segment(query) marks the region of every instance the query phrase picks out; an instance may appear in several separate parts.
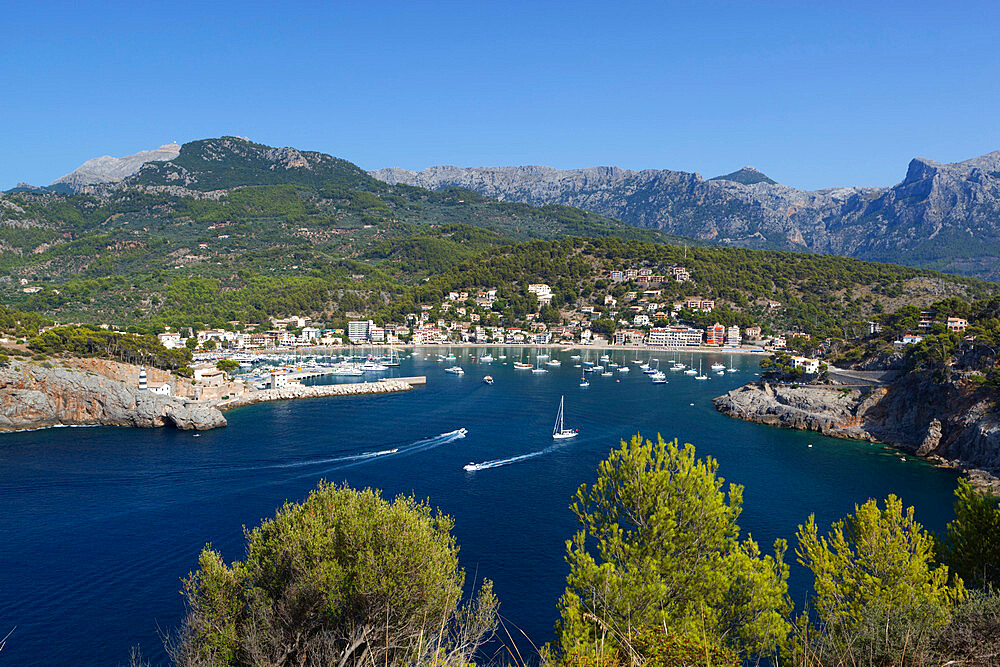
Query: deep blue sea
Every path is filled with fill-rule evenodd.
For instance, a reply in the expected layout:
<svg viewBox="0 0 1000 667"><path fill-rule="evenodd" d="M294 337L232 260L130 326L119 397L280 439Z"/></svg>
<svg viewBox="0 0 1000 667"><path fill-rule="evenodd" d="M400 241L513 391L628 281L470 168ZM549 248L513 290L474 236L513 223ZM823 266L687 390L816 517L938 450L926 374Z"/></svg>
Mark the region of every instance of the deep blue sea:
<svg viewBox="0 0 1000 667"><path fill-rule="evenodd" d="M380 488L388 496L413 493L454 516L466 579L492 578L505 620L539 644L550 639L565 578L564 543L578 527L567 505L579 484L593 481L597 465L620 440L638 432L692 442L700 454L718 458L722 477L745 486L742 528L768 549L776 537L793 538L797 525L814 512L823 526L853 510L854 503L894 493L916 507L919 521L937 531L950 519L956 475L878 446L746 423L717 414L710 399L754 378L757 358L665 352L656 355L662 360L733 363L740 371L702 381L670 372L668 384L654 385L633 363L631 372L610 378L589 374L590 387L579 388L581 370L561 351L562 367L540 375L513 369L510 361L531 351L508 349L509 360L483 364L469 358L482 350L457 350L465 376L446 374L432 347L404 360L394 375L427 375L427 386L398 394L267 403L227 412L229 427L197 434L169 429L67 428L0 435L0 637L16 626L0 656L0 665L125 665L135 644L156 664L165 660L159 633L175 628L183 612L179 580L195 567L198 551L209 542L231 560L243 557L243 526L255 526L286 501L301 501L320 479ZM561 395L565 395L566 426L580 429L580 436L555 447L550 434ZM793 597L802 605L810 580L791 553ZM519 460L470 473L463 465L514 458ZM443 435L461 428L469 429L464 439ZM492 387L481 382L486 373L496 378Z"/></svg>

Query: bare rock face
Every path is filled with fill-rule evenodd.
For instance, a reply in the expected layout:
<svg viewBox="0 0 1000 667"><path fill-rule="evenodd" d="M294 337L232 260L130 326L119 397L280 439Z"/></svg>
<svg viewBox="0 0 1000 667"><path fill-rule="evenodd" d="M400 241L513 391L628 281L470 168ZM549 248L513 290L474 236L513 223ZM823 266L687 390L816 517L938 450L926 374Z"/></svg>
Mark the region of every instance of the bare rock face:
<svg viewBox="0 0 1000 667"><path fill-rule="evenodd" d="M400 183L434 189L451 186L466 188L496 199L540 205L565 204L615 218L636 226L658 228L666 232L739 247L770 248L776 244L791 250L838 254L876 261L890 261L992 279L1000 279L1000 151L961 162L944 164L921 158L912 159L902 182L890 187L839 187L805 191L775 183L759 172L748 168L708 181L696 173L667 170L634 171L611 167L560 170L539 166L475 167L436 166L417 172L393 167L370 172L372 176L390 184Z"/></svg>
<svg viewBox="0 0 1000 667"><path fill-rule="evenodd" d="M994 399L974 391L960 378L940 383L910 373L886 386L864 389L829 386L773 386L767 383L745 385L715 399L716 409L727 415L768 425L814 431L830 436L888 443L922 457L930 457L959 467L979 469L988 477L1000 475L1000 411Z"/></svg>
<svg viewBox="0 0 1000 667"><path fill-rule="evenodd" d="M86 186L96 184L118 182L137 172L146 162L171 160L179 155L180 145L174 142L152 150L141 151L137 153L121 157L102 156L88 160L72 172L54 181L52 185L64 184L74 191L79 191Z"/></svg>
<svg viewBox="0 0 1000 667"><path fill-rule="evenodd" d="M0 431L22 430L61 425L105 425L151 427L171 425L183 430L195 429L202 430L225 426L226 420L218 409L212 406L138 390L136 386L120 382L100 374L72 367L54 366L50 368L39 363L15 361L0 369Z"/></svg>

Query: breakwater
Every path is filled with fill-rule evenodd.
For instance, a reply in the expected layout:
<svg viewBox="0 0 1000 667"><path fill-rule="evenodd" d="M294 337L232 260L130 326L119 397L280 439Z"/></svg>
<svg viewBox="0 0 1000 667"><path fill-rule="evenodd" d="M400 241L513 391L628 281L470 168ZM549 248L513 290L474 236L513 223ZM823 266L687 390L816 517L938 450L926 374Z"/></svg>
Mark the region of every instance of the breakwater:
<svg viewBox="0 0 1000 667"><path fill-rule="evenodd" d="M291 385L284 387L249 392L231 399L218 402L216 405L221 411L262 402L338 396L364 395L408 391L414 386L425 384L427 379L423 376L386 379L377 381L328 385Z"/></svg>

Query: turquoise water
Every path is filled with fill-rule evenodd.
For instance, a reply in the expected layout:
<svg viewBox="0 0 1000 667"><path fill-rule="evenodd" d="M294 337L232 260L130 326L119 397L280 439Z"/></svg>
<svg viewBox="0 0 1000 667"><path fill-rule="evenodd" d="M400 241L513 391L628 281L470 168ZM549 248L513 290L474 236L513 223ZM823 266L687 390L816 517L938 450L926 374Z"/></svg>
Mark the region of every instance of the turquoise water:
<svg viewBox="0 0 1000 667"><path fill-rule="evenodd" d="M242 557L242 526L254 526L286 500L301 500L321 478L380 488L388 495L415 493L455 517L462 562L470 578L493 579L504 617L538 643L550 639L565 575L564 544L577 528L567 504L579 484L594 480L596 466L619 441L637 432L692 442L701 454L718 458L722 477L746 486L741 526L767 547L778 537L792 539L797 526L813 511L823 526L851 511L855 502L894 493L916 506L918 519L937 531L950 519L955 474L868 444L751 424L717 414L710 399L753 378L758 359L733 357L740 372L703 381L668 371L669 384L655 386L634 364L629 374L609 379L589 373L590 387L578 387L581 371L560 351L563 366L540 375L513 369L509 362L528 351L510 349L508 362L476 363L468 349L457 351L465 376L445 374L446 364L418 355L404 360L394 375L427 375L428 385L400 394L259 404L227 413L230 427L198 434L165 429L70 428L0 435L0 637L17 625L0 657L7 664L126 664L130 646L139 645L155 661L164 659L157 632L175 627L183 611L179 580L195 567L198 550L209 541L229 559ZM580 436L554 447L550 434L561 394L566 396L566 426L580 429ZM801 568L793 564L791 585L796 604L804 601L810 581ZM664 363L671 359L731 362L727 355L656 354ZM463 465L493 461L496 466L469 473ZM469 429L466 437L447 435L460 428ZM481 383L487 373L496 379L492 387Z"/></svg>

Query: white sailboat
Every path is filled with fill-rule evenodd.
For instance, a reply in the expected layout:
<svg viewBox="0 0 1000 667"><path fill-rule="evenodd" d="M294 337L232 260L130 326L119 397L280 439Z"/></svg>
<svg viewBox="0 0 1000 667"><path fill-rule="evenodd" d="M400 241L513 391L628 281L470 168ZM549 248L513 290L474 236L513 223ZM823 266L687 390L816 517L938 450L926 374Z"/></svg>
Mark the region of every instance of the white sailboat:
<svg viewBox="0 0 1000 667"><path fill-rule="evenodd" d="M559 408L554 426L552 435L553 439L566 439L576 437L578 434L578 430L565 428L564 421L564 398L562 395L561 398Z"/></svg>
<svg viewBox="0 0 1000 667"><path fill-rule="evenodd" d="M581 377L579 385L581 387L588 387L590 383L589 382L586 378L585 375L581 374Z"/></svg>
<svg viewBox="0 0 1000 667"><path fill-rule="evenodd" d="M698 375L696 375L694 379L699 380L707 380L708 376L703 374L701 361L699 361L699 366Z"/></svg>
<svg viewBox="0 0 1000 667"><path fill-rule="evenodd" d="M536 355L535 365L532 369L532 373L548 373L547 369L543 368L538 365L539 360L540 356Z"/></svg>

